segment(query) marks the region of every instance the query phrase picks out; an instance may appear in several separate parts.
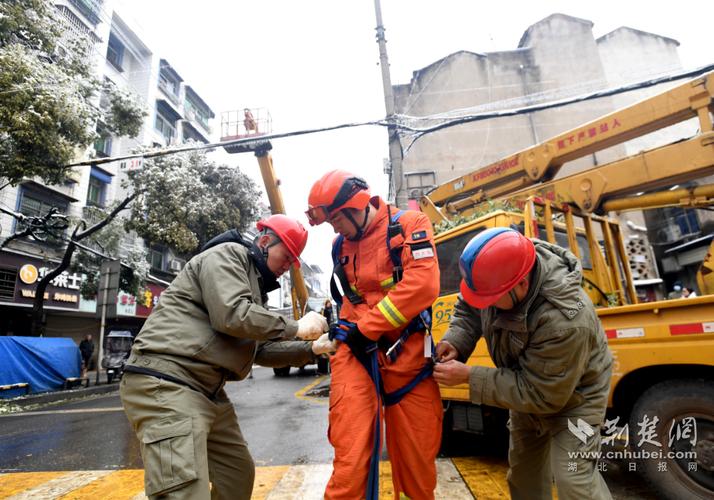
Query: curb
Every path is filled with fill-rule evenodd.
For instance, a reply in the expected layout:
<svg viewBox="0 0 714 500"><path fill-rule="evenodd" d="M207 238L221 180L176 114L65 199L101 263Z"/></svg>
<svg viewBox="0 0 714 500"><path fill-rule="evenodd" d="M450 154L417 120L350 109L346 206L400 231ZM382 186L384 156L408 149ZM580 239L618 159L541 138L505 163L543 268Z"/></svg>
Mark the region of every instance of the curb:
<svg viewBox="0 0 714 500"><path fill-rule="evenodd" d="M62 401L69 401L79 399L90 396L118 392L119 388L119 383L109 384L69 390L59 391L23 396L11 399L0 400L0 413L12 412L15 410L20 410L32 406L47 404Z"/></svg>

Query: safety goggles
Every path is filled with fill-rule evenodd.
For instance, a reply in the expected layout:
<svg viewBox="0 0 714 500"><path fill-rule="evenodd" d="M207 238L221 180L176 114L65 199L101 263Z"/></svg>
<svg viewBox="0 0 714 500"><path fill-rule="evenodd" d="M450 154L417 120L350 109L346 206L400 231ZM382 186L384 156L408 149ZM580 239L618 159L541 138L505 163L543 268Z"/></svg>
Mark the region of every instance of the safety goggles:
<svg viewBox="0 0 714 500"><path fill-rule="evenodd" d="M321 224L329 219L331 213L335 210L346 204L357 192L368 189L368 185L363 179L356 177L352 177L345 180L333 201L330 205L310 206L305 213L311 225L317 225Z"/></svg>

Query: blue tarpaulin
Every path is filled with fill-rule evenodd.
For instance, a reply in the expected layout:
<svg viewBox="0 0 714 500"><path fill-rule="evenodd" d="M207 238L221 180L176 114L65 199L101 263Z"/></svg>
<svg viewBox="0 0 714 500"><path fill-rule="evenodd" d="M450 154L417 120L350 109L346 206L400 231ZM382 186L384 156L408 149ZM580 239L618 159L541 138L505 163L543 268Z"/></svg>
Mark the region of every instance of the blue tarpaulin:
<svg viewBox="0 0 714 500"><path fill-rule="evenodd" d="M26 382L30 384L30 392L35 393L62 389L66 378L80 376L81 358L79 349L72 339L66 338L49 338L10 336L0 336L0 385L6 385ZM25 392L21 390L12 390L8 391L0 391L0 398L14 397Z"/></svg>

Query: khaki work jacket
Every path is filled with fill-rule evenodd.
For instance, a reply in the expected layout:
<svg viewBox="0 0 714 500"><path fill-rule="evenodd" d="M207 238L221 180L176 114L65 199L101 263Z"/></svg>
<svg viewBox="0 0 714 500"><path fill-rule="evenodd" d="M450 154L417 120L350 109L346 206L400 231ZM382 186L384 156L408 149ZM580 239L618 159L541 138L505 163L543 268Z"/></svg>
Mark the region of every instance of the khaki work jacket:
<svg viewBox="0 0 714 500"><path fill-rule="evenodd" d="M268 366L303 365L314 361L310 342L271 342L279 340L294 339L298 326L296 321L264 308L266 300L261 289L261 276L245 246L237 243L224 243L208 249L191 259L163 294L135 341L128 364L175 377L208 394L216 394L228 378L244 378L249 372L254 362Z"/></svg>
<svg viewBox="0 0 714 500"><path fill-rule="evenodd" d="M606 409L612 362L604 331L591 301L581 286L582 270L580 261L568 250L535 239L537 260L529 293L515 310L505 311L491 307L481 310L471 307L459 297L454 310L452 320L444 338L457 349L462 360L466 360L473 351L478 340L483 337L496 368L478 366L470 368L470 395L472 402L545 417L580 417L593 425L601 423Z"/></svg>

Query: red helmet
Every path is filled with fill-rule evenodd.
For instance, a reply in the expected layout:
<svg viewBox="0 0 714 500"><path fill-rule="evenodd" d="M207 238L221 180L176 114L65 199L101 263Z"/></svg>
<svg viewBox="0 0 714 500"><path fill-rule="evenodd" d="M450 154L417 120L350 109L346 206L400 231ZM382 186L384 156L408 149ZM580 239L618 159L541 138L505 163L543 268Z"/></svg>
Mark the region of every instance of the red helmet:
<svg viewBox="0 0 714 500"><path fill-rule="evenodd" d="M460 289L463 298L469 305L481 309L491 306L523 279L529 273L533 266L536 259L535 248L531 240L511 228L492 228L483 231L471 239L462 252L459 263L462 279Z"/></svg>
<svg viewBox="0 0 714 500"><path fill-rule="evenodd" d="M333 212L347 208L362 210L368 205L371 197L368 184L362 179L342 170L334 170L327 173L314 183L310 191L306 214L311 225L318 225L326 221Z"/></svg>
<svg viewBox="0 0 714 500"><path fill-rule="evenodd" d="M308 233L302 224L298 221L282 214L274 214L264 220L258 221L257 228L260 232L266 229L271 229L280 239L290 253L295 259L296 266L300 268L300 262L299 257L306 245L308 237Z"/></svg>

